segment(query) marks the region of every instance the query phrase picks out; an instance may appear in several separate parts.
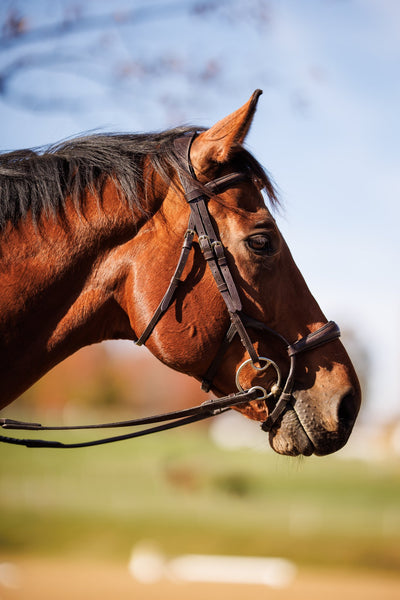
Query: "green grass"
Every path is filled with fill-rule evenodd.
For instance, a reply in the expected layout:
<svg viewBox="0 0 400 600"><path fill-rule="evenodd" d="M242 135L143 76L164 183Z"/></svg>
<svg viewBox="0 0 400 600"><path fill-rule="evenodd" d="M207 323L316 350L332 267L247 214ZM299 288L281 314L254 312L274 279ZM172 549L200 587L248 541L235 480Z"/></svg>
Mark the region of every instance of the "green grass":
<svg viewBox="0 0 400 600"><path fill-rule="evenodd" d="M3 445L0 449L0 553L51 554L127 559L133 546L142 539L154 541L164 553L172 555L189 552L277 556L293 559L297 564L319 566L344 566L363 569L400 570L400 468L397 462L373 464L345 461L332 457L297 460L249 450L227 451L214 447L202 428L192 427L184 431L164 433L150 438L81 450L52 450L30 449Z"/></svg>

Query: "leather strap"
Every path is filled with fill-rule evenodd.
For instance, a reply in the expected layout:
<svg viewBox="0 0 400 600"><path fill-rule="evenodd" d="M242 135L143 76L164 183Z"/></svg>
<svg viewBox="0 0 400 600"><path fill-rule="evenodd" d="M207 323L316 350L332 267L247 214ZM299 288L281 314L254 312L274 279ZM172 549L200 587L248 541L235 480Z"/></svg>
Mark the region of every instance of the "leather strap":
<svg viewBox="0 0 400 600"><path fill-rule="evenodd" d="M241 309L241 302L229 269L221 242L219 241L210 217L206 203L208 198L207 193L217 195L248 178L244 173L232 173L216 179L202 186L197 180L190 159L190 146L195 136L188 136L175 139L175 148L179 157L184 163L184 173L179 175L185 193L185 197L190 206L191 212L179 261L165 294L146 328L135 343L139 346L145 344L163 315L168 309L172 303L191 249L195 232L198 237L201 250L210 268L218 288L227 306L229 312L235 312ZM192 177L185 176L189 172ZM255 352L252 357L256 359ZM241 337L246 337L243 333Z"/></svg>
<svg viewBox="0 0 400 600"><path fill-rule="evenodd" d="M171 279L167 290L164 296L156 310L152 318L144 331L136 342L134 343L139 346L144 344L150 336L163 314L167 311L173 300L176 291L181 281L180 279L189 256L190 251L192 247L195 232L193 228L193 224L191 219L189 219L188 228L185 234L181 252L177 267Z"/></svg>
<svg viewBox="0 0 400 600"><path fill-rule="evenodd" d="M93 446L140 437L150 434L167 430L206 419L229 410L234 405L245 404L258 398L258 389L252 389L216 399L208 400L200 405L186 409L138 419L104 424L69 426L62 427L58 426L43 426L38 423L28 423L6 418L0 419L0 426L5 429L37 431L61 431L99 429L120 428L153 425L157 426L117 436L69 444L57 441L47 440L14 438L0 435L0 442L38 448L79 448Z"/></svg>
<svg viewBox="0 0 400 600"><path fill-rule="evenodd" d="M287 346L287 350L290 361L290 367L284 388L273 410L261 426L263 430L267 432L271 430L275 423L286 409L288 405L292 403L294 382L296 363L296 357L299 353L313 349L340 337L340 330L337 324L333 321L329 321L320 328L297 341Z"/></svg>
<svg viewBox="0 0 400 600"><path fill-rule="evenodd" d="M302 352L306 350L310 350L335 339L340 336L340 328L335 322L329 321L320 328L288 346L288 353L289 357Z"/></svg>
<svg viewBox="0 0 400 600"><path fill-rule="evenodd" d="M200 247L207 262L228 310L232 324L238 333L242 343L254 363L258 363L258 356L240 317L239 312L242 308L241 300L226 259L223 246L216 233L207 206L207 197L203 192L194 199L194 193L198 194L200 189L196 180L190 179L180 174L181 183L187 200L190 206L194 223L194 227L198 236ZM225 190L244 180L247 176L242 173L232 173L210 182L204 186L214 190ZM179 155L186 160L185 171L190 170L193 178L195 175L190 160L190 148L194 137L184 137L174 141Z"/></svg>

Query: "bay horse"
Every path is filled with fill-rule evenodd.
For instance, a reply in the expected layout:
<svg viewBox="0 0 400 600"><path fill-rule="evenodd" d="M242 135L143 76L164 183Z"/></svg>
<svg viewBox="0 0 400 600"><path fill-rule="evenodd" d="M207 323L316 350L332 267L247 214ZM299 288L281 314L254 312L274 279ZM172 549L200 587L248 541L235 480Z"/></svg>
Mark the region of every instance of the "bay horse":
<svg viewBox="0 0 400 600"><path fill-rule="evenodd" d="M38 152L26 150L0 155L0 354L1 408L8 405L51 368L82 347L105 340L123 338L146 344L153 355L170 367L203 381L204 387L219 397L230 396L237 388L243 396L236 408L248 417L262 422L274 451L288 455L324 455L342 448L351 433L361 402L360 385L350 360L339 339L339 328L332 322L328 322L308 289L271 214L277 199L270 177L243 145L253 119L261 90L257 90L243 106L208 129L184 127L155 134L97 134L73 139ZM262 190L267 194L270 208L266 206Z"/></svg>

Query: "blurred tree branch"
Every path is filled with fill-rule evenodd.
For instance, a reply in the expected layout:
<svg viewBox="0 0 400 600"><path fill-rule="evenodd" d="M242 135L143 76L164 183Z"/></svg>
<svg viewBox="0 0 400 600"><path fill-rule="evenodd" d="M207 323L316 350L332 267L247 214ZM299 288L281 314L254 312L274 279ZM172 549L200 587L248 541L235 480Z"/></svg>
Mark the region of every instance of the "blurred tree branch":
<svg viewBox="0 0 400 600"><path fill-rule="evenodd" d="M135 32L147 30L149 39L152 35L152 24L184 17L188 19L194 29L201 20L216 18L223 24L246 23L256 31L269 26L270 20L269 0L211 0L165 1L161 4L149 2L127 8L123 4L101 14L90 13L83 1L77 4L69 0L59 0L59 17L51 22L45 22L35 14L35 2L26 5L22 12L13 2L0 18L0 97L3 101L31 110L61 111L84 110L92 94L96 94L96 89L79 89L74 93L66 78L66 86L52 86L40 85L45 73L54 78L67 75L80 78L116 95L125 87L155 78L178 77L184 81L210 86L219 81L222 72L221 57L213 54L212 45L206 40L203 48L199 48L195 61L188 60L180 40L166 36L166 42L156 39L150 54L141 46L141 41L135 38ZM160 97L160 103L174 104L173 91ZM121 42L121 31L132 37Z"/></svg>

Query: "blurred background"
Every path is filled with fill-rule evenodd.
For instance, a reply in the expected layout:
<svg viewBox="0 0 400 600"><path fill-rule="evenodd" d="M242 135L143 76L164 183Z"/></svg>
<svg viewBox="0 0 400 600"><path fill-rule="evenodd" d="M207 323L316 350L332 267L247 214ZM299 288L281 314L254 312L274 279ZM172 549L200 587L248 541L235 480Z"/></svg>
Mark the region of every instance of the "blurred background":
<svg viewBox="0 0 400 600"><path fill-rule="evenodd" d="M24 0L3 1L0 6L0 151L42 146L86 132L147 132L185 124L209 126L242 105L257 87L264 90L247 145L276 181L283 207L277 220L299 267L325 314L340 323L344 341L363 381L364 403L358 424L346 448L334 457L301 461L275 456L256 425L233 413L212 424L109 447L63 453L10 447L0 449L0 598L22 598L29 581L31 597L44 591L37 579L51 556L61 576L84 560L95 564L124 565L124 575L133 549L147 540L166 558L191 553L284 557L299 570L293 584L288 582L291 598L296 598L296 582L313 585L344 581L353 598L379 590L380 598L398 597L400 560L400 442L399 307L400 127L400 4L394 0L148 0ZM52 371L2 414L54 424L121 418L195 405L205 399L197 383L162 366L144 349L122 340L84 349ZM368 583L365 590L349 584L352 572ZM91 577L85 598L96 585Z"/></svg>

